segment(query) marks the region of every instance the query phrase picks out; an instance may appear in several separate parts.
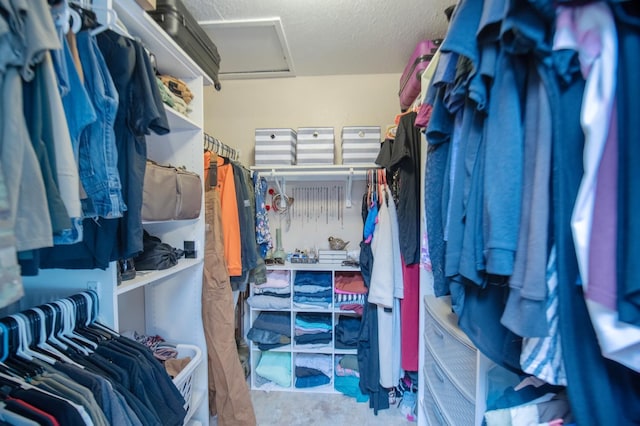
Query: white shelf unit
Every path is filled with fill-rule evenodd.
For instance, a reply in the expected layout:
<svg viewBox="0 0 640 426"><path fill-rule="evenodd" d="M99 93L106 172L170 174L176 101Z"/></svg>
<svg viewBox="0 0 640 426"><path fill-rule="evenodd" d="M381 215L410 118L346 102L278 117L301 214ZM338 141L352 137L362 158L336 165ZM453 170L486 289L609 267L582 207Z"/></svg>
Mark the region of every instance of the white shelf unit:
<svg viewBox="0 0 640 426"><path fill-rule="evenodd" d="M252 389L298 392L327 393L338 393L334 388L336 356L358 353L356 349L343 349L335 347L336 338L335 333L335 327L338 322L340 315L356 316L355 311L344 311L336 308L334 294L336 276L343 272L354 273L360 273L359 268L330 264L297 264L288 262L284 265L278 265L268 266L268 271L289 271L289 284L291 292L288 309L263 309L249 308L249 320L252 325L260 312L265 311L286 312L290 313L291 344L269 350L275 352L282 352L291 354L291 382L289 387L283 387L271 382L259 385L256 370L262 352L255 343L250 341L251 359L252 366L250 379ZM331 305L327 308L303 308L295 306L293 300L295 276L297 271L312 271L331 274L332 290L332 298ZM321 313L331 317L332 333L332 341L323 347L308 348L295 345L294 339L295 333L295 315L304 312ZM295 356L300 353L326 354L331 356L332 374L330 383L325 385L306 388L295 388ZM253 284L250 290L250 294L255 293Z"/></svg>
<svg viewBox="0 0 640 426"><path fill-rule="evenodd" d="M172 342L199 346L205 361L208 357L201 316L201 295L204 241L204 199L201 216L193 220L144 223L144 227L149 233L178 248L183 248L183 241L190 240L196 243L197 259L181 259L175 267L162 271L138 272L136 278L117 284L117 262L112 262L106 270L41 270L37 277L24 277L25 296L20 303L20 309L51 301L55 298L64 297L89 288L96 290L100 298L100 321L119 331L134 330L150 335L157 334ZM156 56L159 72L176 76L186 82L194 96L190 106L192 110L188 117L165 106L171 130L169 134L162 136L155 135L147 136L147 156L160 164L180 165L203 176L203 86L214 84L211 80L191 58L140 7L134 0L113 1L113 8L132 36L138 39ZM185 420L186 424L209 424L207 391L207 364L204 360L194 373L191 408Z"/></svg>

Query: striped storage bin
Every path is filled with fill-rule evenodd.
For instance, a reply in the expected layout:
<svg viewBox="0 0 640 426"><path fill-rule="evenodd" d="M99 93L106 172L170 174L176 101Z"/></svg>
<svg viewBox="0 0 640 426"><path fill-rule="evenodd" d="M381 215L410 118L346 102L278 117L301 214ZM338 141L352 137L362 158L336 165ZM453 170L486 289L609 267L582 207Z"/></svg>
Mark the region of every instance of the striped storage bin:
<svg viewBox="0 0 640 426"><path fill-rule="evenodd" d="M296 152L296 143L297 137L296 133L293 129L283 128L260 128L255 130L255 152L254 165L259 166L284 165L291 165L295 164Z"/></svg>
<svg viewBox="0 0 640 426"><path fill-rule="evenodd" d="M342 164L373 164L378 156L380 146L381 130L379 126L345 126L342 130Z"/></svg>
<svg viewBox="0 0 640 426"><path fill-rule="evenodd" d="M296 162L297 165L319 165L334 164L334 131L333 127L319 127L317 128L305 127L297 129Z"/></svg>

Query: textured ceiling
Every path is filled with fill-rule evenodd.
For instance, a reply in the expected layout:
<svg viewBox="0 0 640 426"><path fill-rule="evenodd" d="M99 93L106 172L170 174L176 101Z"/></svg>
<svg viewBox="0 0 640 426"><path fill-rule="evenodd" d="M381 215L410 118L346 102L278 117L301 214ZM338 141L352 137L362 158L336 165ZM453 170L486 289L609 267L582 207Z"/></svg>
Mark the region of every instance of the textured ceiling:
<svg viewBox="0 0 640 426"><path fill-rule="evenodd" d="M442 38L446 31L447 21L443 10L456 0L253 0L183 0L186 6L198 21L227 21L280 18L285 37L289 47L294 74L298 76L352 74L401 73L417 42L422 39ZM228 49L212 36L222 55L221 71L225 73L225 57L228 63L236 62L230 56L235 54L234 49Z"/></svg>

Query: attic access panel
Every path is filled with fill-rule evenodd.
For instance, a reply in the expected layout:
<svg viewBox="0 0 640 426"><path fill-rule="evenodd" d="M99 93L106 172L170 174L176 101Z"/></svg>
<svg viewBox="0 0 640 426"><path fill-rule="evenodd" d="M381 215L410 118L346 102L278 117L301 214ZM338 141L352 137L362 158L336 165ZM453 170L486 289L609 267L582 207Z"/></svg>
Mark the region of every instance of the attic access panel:
<svg viewBox="0 0 640 426"><path fill-rule="evenodd" d="M274 77L295 76L290 53L280 18L225 21L202 21L198 23L215 43L222 58L220 71L219 75L221 79L240 79Z"/></svg>

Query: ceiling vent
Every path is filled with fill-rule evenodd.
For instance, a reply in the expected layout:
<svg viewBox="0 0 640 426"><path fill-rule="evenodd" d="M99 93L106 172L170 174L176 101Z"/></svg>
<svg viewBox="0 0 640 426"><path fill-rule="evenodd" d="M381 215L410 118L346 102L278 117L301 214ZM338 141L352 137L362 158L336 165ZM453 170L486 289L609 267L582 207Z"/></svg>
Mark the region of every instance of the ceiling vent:
<svg viewBox="0 0 640 426"><path fill-rule="evenodd" d="M288 44L284 32L280 18L270 18L266 19L227 21L202 21L198 23L215 43L220 53L221 58L220 79L242 79L295 76Z"/></svg>

